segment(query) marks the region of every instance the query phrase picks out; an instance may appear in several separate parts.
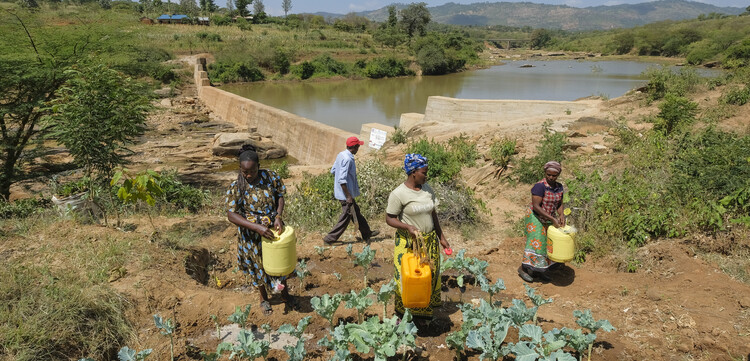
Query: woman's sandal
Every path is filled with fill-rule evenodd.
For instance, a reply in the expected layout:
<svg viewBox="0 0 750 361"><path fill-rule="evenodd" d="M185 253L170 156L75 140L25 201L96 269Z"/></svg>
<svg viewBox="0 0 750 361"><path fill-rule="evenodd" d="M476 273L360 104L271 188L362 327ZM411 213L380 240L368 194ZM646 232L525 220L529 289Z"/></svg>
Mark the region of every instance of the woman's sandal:
<svg viewBox="0 0 750 361"><path fill-rule="evenodd" d="M260 307L264 315L268 316L272 314L273 311L271 306L269 302L267 301L263 301L260 303Z"/></svg>

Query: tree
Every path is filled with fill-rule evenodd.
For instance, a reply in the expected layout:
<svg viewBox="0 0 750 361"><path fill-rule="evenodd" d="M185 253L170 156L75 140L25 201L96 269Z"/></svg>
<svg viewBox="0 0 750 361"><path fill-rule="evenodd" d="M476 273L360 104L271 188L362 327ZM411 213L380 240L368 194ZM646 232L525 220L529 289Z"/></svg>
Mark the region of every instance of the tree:
<svg viewBox="0 0 750 361"><path fill-rule="evenodd" d="M291 10L292 6L291 0L282 0L282 8L285 14L285 18L287 16L289 11Z"/></svg>
<svg viewBox="0 0 750 361"><path fill-rule="evenodd" d="M218 8L214 1L215 0L200 0L200 6L201 10L204 14L211 13L215 12Z"/></svg>
<svg viewBox="0 0 750 361"><path fill-rule="evenodd" d="M249 10L248 12L247 6L251 4L253 0L234 0L234 3L236 7L237 11L240 16L245 17L249 15Z"/></svg>
<svg viewBox="0 0 750 361"><path fill-rule="evenodd" d="M111 9L112 5L111 4L111 0L99 0L99 4L101 8L107 10L107 9Z"/></svg>
<svg viewBox="0 0 750 361"><path fill-rule="evenodd" d="M532 32L530 41L532 49L540 49L548 44L552 39L550 31L546 29L540 28L541 29L536 29Z"/></svg>
<svg viewBox="0 0 750 361"><path fill-rule="evenodd" d="M199 12L200 9L196 3L195 0L180 0L179 11L180 12L187 15L191 16L196 16Z"/></svg>
<svg viewBox="0 0 750 361"><path fill-rule="evenodd" d="M78 165L82 166L86 175L92 182L95 178L108 183L114 169L125 163L125 156L131 151L126 147L144 132L147 113L151 108L145 87L141 84L104 65L100 64L68 70L69 80L58 90L56 99L51 102L53 112L49 118L50 137L66 147ZM93 192L93 187L89 187L89 191Z"/></svg>
<svg viewBox="0 0 750 361"><path fill-rule="evenodd" d="M262 0L255 0L253 3L253 10L254 15L258 16L261 14L265 14L265 6Z"/></svg>
<svg viewBox="0 0 750 361"><path fill-rule="evenodd" d="M406 31L407 34L410 39L415 35L425 36L426 30L426 26L431 20L431 16L426 3L422 2L418 3L412 3L405 9L400 12L402 25Z"/></svg>
<svg viewBox="0 0 750 361"><path fill-rule="evenodd" d="M614 37L613 41L616 46L616 54L625 54L629 53L632 49L635 43L635 36L630 32L626 32L618 34Z"/></svg>
<svg viewBox="0 0 750 361"><path fill-rule="evenodd" d="M67 80L63 70L75 59L69 48L51 49L31 36L26 24L19 16L6 10L2 15L11 15L0 18L0 30L6 36L0 37L0 48L17 50L0 53L0 118L0 196L7 199L10 194L10 186L22 176L21 167L25 161L35 156L26 149L39 133L38 123L48 112L46 104L55 97L55 92ZM89 44L75 39L66 39L71 46L76 46L79 52L84 52Z"/></svg>

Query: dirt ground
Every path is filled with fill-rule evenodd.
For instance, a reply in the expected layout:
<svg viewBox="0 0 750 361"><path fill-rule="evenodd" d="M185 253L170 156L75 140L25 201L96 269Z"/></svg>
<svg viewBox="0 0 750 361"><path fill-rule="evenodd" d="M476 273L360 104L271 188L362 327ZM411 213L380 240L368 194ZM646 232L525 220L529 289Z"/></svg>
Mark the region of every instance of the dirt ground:
<svg viewBox="0 0 750 361"><path fill-rule="evenodd" d="M576 327L573 310L591 309L596 319L608 319L617 330L611 333L599 332L593 351L593 360L750 360L750 287L724 274L718 265L705 262L694 250L689 239L657 241L640 250L645 265L635 273L619 272L620 262L616 256L567 265L556 272L552 282L532 284L543 295L555 301L539 308L540 325L546 330L565 326ZM296 324L303 317L313 315L306 344L310 360L328 360L331 353L317 346L317 341L328 333L328 322L315 314L310 305L311 297L362 289L361 270L354 268L344 249L351 242L358 253L365 244L350 229L326 258L320 257L313 247L323 246L321 233L298 232L298 257L307 260L311 274L302 285L297 278L289 280L290 292L301 300L302 310L286 312L278 296L272 301L273 316L264 316L259 309L257 292L244 286L243 276L235 271L236 231L219 211L177 219L156 218L157 225L163 229L189 229L202 235L199 245L182 250L163 250L157 242L146 244L157 256L147 266L129 265L123 277L114 279L110 284L132 303L128 316L136 324L138 349L153 348L152 359L169 359L169 341L155 329L151 316L156 313L177 319L176 354L179 360L200 359L199 352L215 350L219 342L211 315L216 315L221 327L231 324L226 319L236 306L253 305L248 323L257 326L268 322L274 330L286 323ZM234 129L205 109L195 95L193 86L186 86L174 97L161 100L161 108L150 120L150 130L137 145L134 169L145 168L157 169L176 168L184 179L219 191L236 175L231 169L234 160L212 156L210 146L214 133ZM499 295L506 305L514 298L527 300L522 280L516 275L525 242L514 227L528 203L528 185L514 186L491 176L494 167L481 159L479 165L466 171L463 178L484 199L490 212L482 229L467 240L458 229L445 229L454 250L467 249L467 255L488 260L491 281L502 277L508 289ZM411 360L452 360L454 353L445 344L445 336L461 326L461 313L456 306L460 299L475 302L486 295L470 285L462 296L450 274L444 276L443 303L432 324L418 323L417 350L408 353ZM569 151L589 164L611 164L617 161L610 149L612 140L604 126L588 123L580 125L572 141L580 144ZM465 127L460 130L477 141L483 155L493 139L509 136L519 139L521 154L530 154L540 134L526 132L531 127L540 126L545 119L530 119L521 128ZM377 253L368 285L376 290L392 277L393 232L382 219L371 219L372 227L382 232L370 243ZM601 119L616 119L624 115L635 128L647 126L636 122L637 116L652 111L634 94L600 103ZM327 171L328 165L316 166L292 166L288 186L300 180L303 171L313 173ZM427 126L417 132L438 138L458 134L456 129ZM403 155L403 146L389 146L384 151L387 160L397 165ZM357 312L340 307L336 318L354 321ZM287 360L287 356L276 341L270 359ZM223 328L222 341L236 337L236 329ZM376 302L366 314L379 315L383 310ZM552 126L569 131L569 120ZM479 360L478 354L469 352L468 360ZM146 220L130 219L133 224L145 224ZM17 192L33 192L28 185ZM742 122L742 115L728 121ZM706 94L706 102L718 95Z"/></svg>

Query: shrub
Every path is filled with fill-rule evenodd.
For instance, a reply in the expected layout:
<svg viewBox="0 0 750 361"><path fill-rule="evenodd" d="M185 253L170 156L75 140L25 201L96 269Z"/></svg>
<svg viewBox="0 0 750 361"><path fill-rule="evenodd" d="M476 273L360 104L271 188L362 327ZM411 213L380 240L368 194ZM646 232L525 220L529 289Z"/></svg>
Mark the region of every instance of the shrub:
<svg viewBox="0 0 750 361"><path fill-rule="evenodd" d="M493 141L490 147L489 156L492 160L493 164L494 165L503 169L507 167L511 160L513 155L516 154L516 140L506 138L499 141Z"/></svg>
<svg viewBox="0 0 750 361"><path fill-rule="evenodd" d="M649 81L646 87L649 101L657 100L662 98L668 93L672 93L679 96L685 96L694 91L697 85L701 83L701 78L694 69L688 69L684 68L675 73L670 69L665 67L657 68L652 67L647 70L644 75L648 77Z"/></svg>
<svg viewBox="0 0 750 361"><path fill-rule="evenodd" d="M520 159L514 172L517 176L519 181L524 183L531 184L536 183L544 177L544 172L543 167L545 163L551 160L555 160L561 162L565 159L563 151L563 146L565 145L567 137L562 133L554 133L545 128L544 138L537 147L537 153L534 157Z"/></svg>
<svg viewBox="0 0 750 361"><path fill-rule="evenodd" d="M264 75L254 62L250 61L251 62L236 62L232 63L220 62L210 64L208 68L209 77L214 81L226 83L231 82L240 82L244 81L248 82L265 80Z"/></svg>
<svg viewBox="0 0 750 361"><path fill-rule="evenodd" d="M10 202L0 199L0 219L17 218L24 218L41 212L50 207L51 203L50 200L42 198L30 198L26 199L20 199Z"/></svg>
<svg viewBox="0 0 750 361"><path fill-rule="evenodd" d="M272 61L273 69L281 74L285 74L289 73L291 63L289 54L284 48L277 47L274 51L274 55Z"/></svg>
<svg viewBox="0 0 750 361"><path fill-rule="evenodd" d="M407 153L416 153L421 154L427 158L429 166L428 171L428 181L435 181L443 183L453 181L457 176L464 165L473 165L478 154L475 143L467 141L464 136L453 137L448 143L448 146L434 141L422 138L408 145L407 149Z"/></svg>
<svg viewBox="0 0 750 361"><path fill-rule="evenodd" d="M204 32L198 32L197 34L196 32L196 37L201 40L209 41L220 42L222 41L221 37L219 34Z"/></svg>
<svg viewBox="0 0 750 361"><path fill-rule="evenodd" d="M287 161L283 161L279 162L274 162L267 168L275 172L279 176L283 179L287 179L291 176L289 168L288 163Z"/></svg>
<svg viewBox="0 0 750 361"><path fill-rule="evenodd" d="M664 102L659 105L660 111L655 122L654 129L663 132L667 135L680 128L693 122L697 113L697 104L684 97L669 93L664 97Z"/></svg>
<svg viewBox="0 0 750 361"><path fill-rule="evenodd" d="M741 43L733 45L726 50L724 62L726 66L737 68L742 67L749 65L750 53L750 39L744 39Z"/></svg>
<svg viewBox="0 0 750 361"><path fill-rule="evenodd" d="M376 79L388 77L396 77L400 76L413 75L413 72L407 68L407 61L399 59L394 56L383 57L375 58L368 62L364 68L363 73L366 77Z"/></svg>
<svg viewBox="0 0 750 361"><path fill-rule="evenodd" d="M340 75L345 76L349 74L349 70L346 64L337 60L333 59L329 54L322 54L312 60L312 63L315 67L316 72L327 76L336 75Z"/></svg>
<svg viewBox="0 0 750 361"><path fill-rule="evenodd" d="M484 204L480 199L474 198L474 192L469 188L463 185L452 182L450 183L430 183L433 187L439 202L437 209L438 215L441 222L447 222L457 226L474 225L480 222L480 211L485 209Z"/></svg>
<svg viewBox="0 0 750 361"><path fill-rule="evenodd" d="M725 104L739 105L740 106L746 104L750 98L750 89L747 85L743 88L739 88L735 87L730 88L726 93L722 95L720 101Z"/></svg>
<svg viewBox="0 0 750 361"><path fill-rule="evenodd" d="M159 187L164 191L162 196L165 202L178 209L185 209L191 212L196 212L202 208L208 201L209 197L207 191L185 184L178 180L176 170L162 172L158 182Z"/></svg>
<svg viewBox="0 0 750 361"><path fill-rule="evenodd" d="M307 61L304 61L299 67L299 75L302 80L307 79L313 76L315 72L315 66L311 63Z"/></svg>
<svg viewBox="0 0 750 361"><path fill-rule="evenodd" d="M392 136L391 137L391 141L395 144L404 144L407 142L407 138L406 133L403 129L397 126L394 126L394 132Z"/></svg>

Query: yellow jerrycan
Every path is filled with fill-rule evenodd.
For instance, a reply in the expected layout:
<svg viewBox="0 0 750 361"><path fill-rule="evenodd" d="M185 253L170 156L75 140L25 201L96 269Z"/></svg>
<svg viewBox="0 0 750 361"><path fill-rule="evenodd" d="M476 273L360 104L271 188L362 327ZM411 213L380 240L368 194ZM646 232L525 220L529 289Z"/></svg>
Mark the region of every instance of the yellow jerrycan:
<svg viewBox="0 0 750 361"><path fill-rule="evenodd" d="M574 238L576 229L567 224L565 227L557 228L553 226L549 226L547 230L547 257L556 262L562 262L562 263L571 261L574 257L575 251L575 243Z"/></svg>
<svg viewBox="0 0 750 361"><path fill-rule="evenodd" d="M424 242L424 237L421 232L417 232L417 236L412 243L412 252L402 254L401 271L401 294L402 302L405 308L424 308L429 306L430 302L432 287L432 274L429 262L427 261L426 250Z"/></svg>
<svg viewBox="0 0 750 361"><path fill-rule="evenodd" d="M274 230L272 230L277 239L262 238L262 258L263 268L268 275L275 276L284 276L290 274L295 268L297 263L296 244L296 236L293 227L289 226L285 226L283 231L280 235Z"/></svg>

